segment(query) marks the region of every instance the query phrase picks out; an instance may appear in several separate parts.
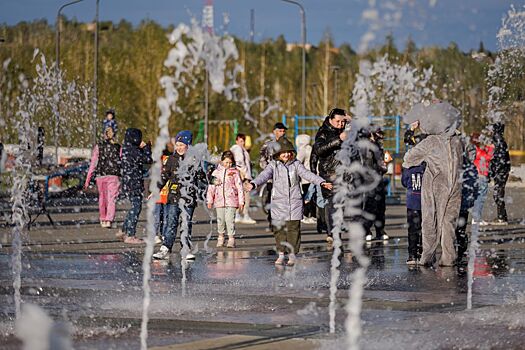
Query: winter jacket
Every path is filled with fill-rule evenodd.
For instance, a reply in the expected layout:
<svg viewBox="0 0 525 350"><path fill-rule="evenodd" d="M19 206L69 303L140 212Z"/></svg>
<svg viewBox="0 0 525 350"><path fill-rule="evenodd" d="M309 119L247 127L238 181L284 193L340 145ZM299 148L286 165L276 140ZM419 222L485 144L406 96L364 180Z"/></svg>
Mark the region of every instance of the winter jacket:
<svg viewBox="0 0 525 350"><path fill-rule="evenodd" d="M110 119L112 120L106 119L104 119L103 122L103 132L108 128L112 128L114 133L116 134L118 130L118 125L115 119Z"/></svg>
<svg viewBox="0 0 525 350"><path fill-rule="evenodd" d="M318 174L328 182L334 182L336 177L336 170L340 163L340 162L336 157L341 148L343 142L340 138L341 133L344 132L344 128L334 128L329 121L329 117L326 117L322 125L319 129L316 135L313 150L318 157ZM323 189L323 194L326 198L331 194Z"/></svg>
<svg viewBox="0 0 525 350"><path fill-rule="evenodd" d="M307 170L311 170L310 167L310 162L312 150L312 146L310 145L311 137L306 134L301 134L296 137L297 154L296 159L304 165ZM307 184L308 182L302 179L300 184Z"/></svg>
<svg viewBox="0 0 525 350"><path fill-rule="evenodd" d="M280 161L272 160L267 166L251 183L257 187L273 179L273 185L271 195L271 212L272 220L279 222L297 220L302 220L303 216L303 198L301 192L300 179L303 178L314 184L319 185L325 181L324 179L307 170L302 163L295 159L284 164Z"/></svg>
<svg viewBox="0 0 525 350"><path fill-rule="evenodd" d="M116 176L120 177L121 173L121 158L120 154L121 148L120 144L112 142L108 140L105 140L95 146L93 150L92 156L85 183L85 186L89 185L94 173L96 177L109 176Z"/></svg>
<svg viewBox="0 0 525 350"><path fill-rule="evenodd" d="M510 172L511 166L509 150L508 146L503 136L504 132L504 124L500 123L493 124L493 133L494 151L492 160L490 161L489 172L489 176L492 180L497 177L506 177Z"/></svg>
<svg viewBox="0 0 525 350"><path fill-rule="evenodd" d="M240 171L242 179L246 179L251 180L252 178L251 171L250 156L248 152L245 148L235 144L230 149L234 156L237 169Z"/></svg>
<svg viewBox="0 0 525 350"><path fill-rule="evenodd" d="M491 144L490 146L485 146L481 147L479 146L475 146L476 153L475 156L474 164L476 167L479 175L489 177L489 171L490 163L493 157L494 148Z"/></svg>
<svg viewBox="0 0 525 350"><path fill-rule="evenodd" d="M408 168L408 169L402 168L402 185L407 188L406 201L406 205L407 209L416 210L421 210L421 191L423 176L425 169L425 164L423 164Z"/></svg>
<svg viewBox="0 0 525 350"><path fill-rule="evenodd" d="M202 184L207 183L206 175L200 163L197 159L186 159L185 155L181 155L175 152L174 154L169 157L161 174L161 185L164 186L168 184L169 193L168 194L168 204L178 203L181 198L185 201L186 205L191 206L196 206L199 195L199 185Z"/></svg>
<svg viewBox="0 0 525 350"><path fill-rule="evenodd" d="M145 164L150 164L153 162L151 154L151 148L149 144L142 148L139 147L142 141L142 132L138 129L130 128L126 130L125 137L122 149L122 192L129 196L137 196L143 194L144 190L143 168Z"/></svg>
<svg viewBox="0 0 525 350"><path fill-rule="evenodd" d="M478 196L479 191L478 178L478 171L476 167L469 157L464 155L463 160L462 188L461 203L460 210L464 212L473 207L474 203Z"/></svg>
<svg viewBox="0 0 525 350"><path fill-rule="evenodd" d="M232 207L237 208L244 205L244 201L245 201L241 178L239 170L235 168L226 169L220 164L212 173L213 179L207 190L207 203L212 204L216 208Z"/></svg>
<svg viewBox="0 0 525 350"><path fill-rule="evenodd" d="M271 134L269 139L264 142L260 149L260 154L259 165L261 169L265 169L266 167L270 162L273 158L274 151L273 146L276 142L275 135Z"/></svg>

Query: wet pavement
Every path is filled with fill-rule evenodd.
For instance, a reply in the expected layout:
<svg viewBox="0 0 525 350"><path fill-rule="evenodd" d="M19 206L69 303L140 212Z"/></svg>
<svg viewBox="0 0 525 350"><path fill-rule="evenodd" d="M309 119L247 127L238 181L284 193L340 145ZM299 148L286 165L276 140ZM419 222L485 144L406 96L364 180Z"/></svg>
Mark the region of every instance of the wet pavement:
<svg viewBox="0 0 525 350"><path fill-rule="evenodd" d="M316 233L314 225L304 225L303 244L298 263L295 267L276 267L273 236L267 231L263 212L254 211L257 225L238 225L238 248L214 248L215 240L205 241L210 231L209 218L201 208L196 214L195 239L199 246L196 262L191 262L183 276L179 252L175 252L169 261L153 261L152 268L150 317L148 346L163 349L268 349L272 348L293 349L299 348L338 349L345 347L344 325L351 271L356 267L349 252L344 255L339 282L336 334L328 333L328 313L331 252L327 250L324 236ZM509 216L513 219L511 226L484 226L481 236L482 250L476 260L472 310L466 311L467 277L463 270L456 268L410 268L405 264L407 247L404 205L391 205L387 212L387 231L391 237L390 241L367 244L366 251L371 263L363 299L363 334L360 345L365 349L415 348L438 349L467 348L524 349L525 340L525 225L523 225L525 188L508 189ZM72 325L73 342L75 349L138 349L142 306L142 262L144 246L128 247L114 238L115 229L107 230L96 225L97 211L84 207L65 213L54 213L54 219L62 224L55 228L46 224L46 218L39 218L40 226L32 228L24 239L22 285L22 302L40 305L55 319L68 322ZM3 227L0 255L0 349L21 349L21 344L13 335L13 317L14 311L9 230ZM491 219L494 208L489 198L484 216Z"/></svg>

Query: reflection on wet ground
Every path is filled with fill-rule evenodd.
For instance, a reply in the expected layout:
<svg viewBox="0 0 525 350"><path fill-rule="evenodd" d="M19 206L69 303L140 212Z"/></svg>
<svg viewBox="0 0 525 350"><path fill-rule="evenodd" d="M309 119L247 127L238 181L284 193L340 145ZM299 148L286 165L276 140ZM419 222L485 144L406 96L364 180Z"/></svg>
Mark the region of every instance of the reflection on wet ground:
<svg viewBox="0 0 525 350"><path fill-rule="evenodd" d="M328 291L330 276L330 253L322 249L312 249L303 253L296 267L276 267L273 263L275 256L273 251L263 250L258 252L239 249L199 253L196 261L189 264L186 274L187 282L183 284L180 257L176 252L169 261L152 261L152 284L153 298L150 309L152 333L159 334L152 344L168 344L212 337L216 334L235 333L240 325L287 325L299 327L304 331L313 332L321 347L337 346L338 342L326 338ZM23 257L22 295L23 301L39 304L55 317L68 319L74 323L78 348L103 341L121 347L128 343L132 348L138 346L138 340L130 340L140 321L142 302L142 255L131 251L117 254L56 254L27 252ZM395 337L397 326L404 324L404 332L414 337L413 345L420 342L418 329L427 329L413 320L434 319L445 332L458 332L455 328L462 318L474 316L476 311L465 313L467 281L466 273L458 268L437 268L406 267L406 240L396 239L386 244L379 242L367 246L367 253L371 261L363 304L364 341L369 337L374 338L367 343L371 347L385 345L370 331L381 329L383 334L393 334L400 345L406 346L403 339ZM477 257L473 296L474 304L478 311L493 307L496 313L512 304L511 310L523 310L525 279L525 257L522 244L515 244L512 248L485 250ZM8 330L13 311L10 263L10 255L1 254L0 259L0 295L4 337ZM355 266L350 253L346 253L342 260L338 297L340 304L337 319L339 336L341 336L345 316L342 308L347 298L350 274ZM193 330L178 336L161 333L164 326L182 330L181 321L192 324ZM492 323L502 326L504 322L512 322L510 319L492 319ZM515 329L523 329L523 324L518 323ZM424 337L434 333L428 330Z"/></svg>

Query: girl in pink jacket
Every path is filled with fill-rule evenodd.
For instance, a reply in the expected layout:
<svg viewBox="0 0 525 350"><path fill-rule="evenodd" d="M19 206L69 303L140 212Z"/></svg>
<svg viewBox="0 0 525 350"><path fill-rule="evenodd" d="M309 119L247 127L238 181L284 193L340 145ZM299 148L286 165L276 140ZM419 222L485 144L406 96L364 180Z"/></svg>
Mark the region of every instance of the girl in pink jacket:
<svg viewBox="0 0 525 350"><path fill-rule="evenodd" d="M212 180L207 191L207 207L210 209L215 207L217 212L217 220L218 232L217 247L223 247L224 243L224 234L227 230L228 238L227 248L235 248L235 214L237 209L243 210L245 201L241 178L239 170L234 167L234 154L230 151L225 151L221 157L221 161L217 168L212 173Z"/></svg>

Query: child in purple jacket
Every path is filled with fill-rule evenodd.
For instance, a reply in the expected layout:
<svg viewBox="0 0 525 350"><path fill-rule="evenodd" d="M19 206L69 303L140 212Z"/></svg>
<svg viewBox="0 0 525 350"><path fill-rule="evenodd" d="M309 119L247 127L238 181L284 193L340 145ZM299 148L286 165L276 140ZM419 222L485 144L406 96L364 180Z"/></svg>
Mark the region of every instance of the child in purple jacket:
<svg viewBox="0 0 525 350"><path fill-rule="evenodd" d="M327 182L323 179L305 168L304 165L295 158L296 151L291 142L287 138L283 137L273 144L275 150L273 158L263 171L253 180L249 183L245 183L245 188L248 192L255 187L260 186L270 180L274 181L271 196L271 210L272 224L274 227L274 234L276 241L276 246L279 256L275 263L277 265L284 265L285 253L288 252L288 261L287 265L294 266L296 258L295 253L299 252L301 239L300 230L300 223L303 217L303 199L299 180L304 179L310 182L330 190L332 189L332 184Z"/></svg>

